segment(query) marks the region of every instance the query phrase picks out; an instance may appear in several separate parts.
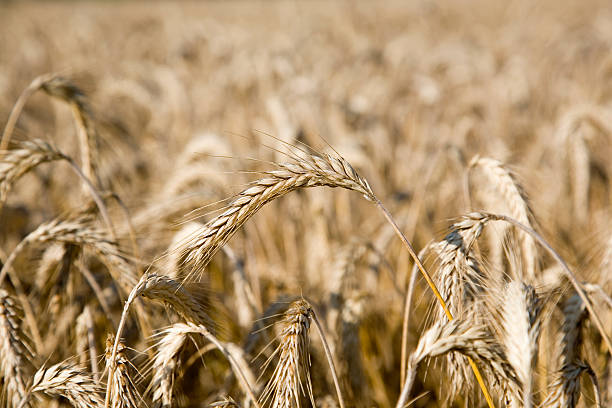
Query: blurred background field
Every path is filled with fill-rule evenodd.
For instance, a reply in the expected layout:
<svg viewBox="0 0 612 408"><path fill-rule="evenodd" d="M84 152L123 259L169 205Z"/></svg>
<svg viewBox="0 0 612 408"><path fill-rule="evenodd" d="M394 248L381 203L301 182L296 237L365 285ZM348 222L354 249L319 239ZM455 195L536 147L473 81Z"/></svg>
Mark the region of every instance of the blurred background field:
<svg viewBox="0 0 612 408"><path fill-rule="evenodd" d="M509 202L490 200L496 191L477 170L465 176L475 155L496 159L508 165L529 198L533 224L571 266L581 280L599 284L609 296L612 282L611 200L612 196L612 4L608 1L498 1L462 0L450 2L298 1L235 1L223 2L16 1L0 3L0 124L3 128L19 95L39 74L56 73L69 79L84 92L98 135L96 157L100 189L117 195L128 210L137 245L133 245L122 207L108 198L109 213L118 230L118 244L136 274L152 264L162 272L178 267L173 257L160 257L180 239L190 221L207 222L224 203L275 162L289 161L284 151L293 151L303 143L321 152L337 151L365 177L417 250L443 237L454 220L472 210L512 213ZM345 395L351 406L394 406L399 396L403 301L412 261L376 209L353 192L318 188L297 191L266 206L229 241L230 252L217 254L208 268L206 297L215 305L211 314L223 339L244 346L250 361L267 343L249 346L258 322L273 323L275 319L258 320L275 305L303 295L316 306L330 333ZM94 255L79 254L106 293L114 318L105 315L82 278L52 279L40 287L37 279L46 248L43 244L21 256L15 265L40 324L44 344L67 346L37 348L32 365L58 362L78 353L74 321L88 304L94 312L95 345L102 356L107 332L114 331L124 297ZM51 162L36 168L16 183L0 213L0 245L3 262L21 240L43 222L80 210L87 202L87 194L68 166ZM13 146L25 140L44 139L82 164L72 110L63 101L38 91L26 103L12 135ZM242 402L241 391L220 355L205 355L205 361L178 381L177 406L205 406L227 394ZM444 371L435 363L420 371L412 395L423 395L413 406L447 406ZM318 406L335 406L334 388L318 341L313 339L313 385ZM432 320L433 296L419 278L409 335L411 350ZM607 406L612 390L610 360L597 334L589 334L592 344L584 350L599 378ZM532 283L540 294L570 297L569 285L544 273L556 264L542 251L537 261L538 278ZM534 380L537 401L544 401L556 372L554 349L542 346ZM146 366L147 341L133 318L124 335L136 367ZM512 274L503 253L482 244L482 265L503 274ZM177 319L146 303L153 329L161 329ZM553 304L546 315L551 345L561 324L562 311ZM246 303L239 297L236 262L241 265L251 295ZM332 282L339 273L344 279L341 300L333 298ZM483 406L477 388L471 388L468 406ZM146 372L134 381L143 395L150 378ZM592 392L585 388L580 404L592 406ZM253 371L259 375L264 357L251 361ZM610 309L601 302L603 321L610 324ZM455 404L465 403L463 394L454 398ZM339 308L342 319L330 313Z"/></svg>

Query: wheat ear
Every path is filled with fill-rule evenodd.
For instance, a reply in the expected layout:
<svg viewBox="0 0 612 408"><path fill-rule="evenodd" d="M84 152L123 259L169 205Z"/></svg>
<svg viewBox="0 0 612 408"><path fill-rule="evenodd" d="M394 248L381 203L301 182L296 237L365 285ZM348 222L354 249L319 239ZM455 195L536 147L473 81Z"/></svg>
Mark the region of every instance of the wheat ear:
<svg viewBox="0 0 612 408"><path fill-rule="evenodd" d="M502 305L503 342L506 348L507 360L514 369L523 387L522 391L523 401L519 405L520 395L513 395L512 406L520 405L525 408L533 407L532 394L532 383L534 374L533 369L536 363L538 350L538 340L540 332L540 322L539 317L541 306L534 288L521 282L511 281L504 290L504 299Z"/></svg>
<svg viewBox="0 0 612 408"><path fill-rule="evenodd" d="M266 386L261 397L261 402L264 406L270 401L270 408L289 408L300 407L300 393L307 393L314 407L315 406L310 373L309 339L308 335L311 318L311 307L305 300L298 300L290 305L281 324L280 342L278 346L266 362L266 367L277 354L279 359L270 381ZM306 384L306 391L304 391L303 380Z"/></svg>
<svg viewBox="0 0 612 408"><path fill-rule="evenodd" d="M476 156L470 162L468 170L476 167L481 168L503 201L503 205L507 207L510 215L522 224L532 228L532 223L535 218L529 204L525 191L519 183L514 173L498 160ZM525 273L524 278L529 282L534 282L536 271L537 249L534 238L527 233L520 231L520 243L525 264L522 270Z"/></svg>
<svg viewBox="0 0 612 408"><path fill-rule="evenodd" d="M583 373L588 373L594 388L594 392L596 400L596 407L601 408L601 400L599 388L596 376L591 367L587 363L577 360L572 363L562 367L560 376L552 385L552 391L541 405L550 408L576 408L580 397L580 378Z"/></svg>
<svg viewBox="0 0 612 408"><path fill-rule="evenodd" d="M108 374L107 385L108 383L107 396L111 408L136 408L141 398L129 374L131 364L125 354L126 348L122 341L115 341L112 334L109 334L106 343L106 350L105 357ZM117 344L117 348L113 349L114 344Z"/></svg>
<svg viewBox="0 0 612 408"><path fill-rule="evenodd" d="M96 188L92 182L83 172L73 159L45 141L36 139L34 140L20 142L18 149L11 150L0 156L0 209L1 209L13 184L21 177L40 164L53 161L65 161L84 183L97 206L103 219L107 226L114 240L116 236L115 229L106 207Z"/></svg>
<svg viewBox="0 0 612 408"><path fill-rule="evenodd" d="M36 77L21 94L12 109L4 129L0 143L0 155L8 148L13 131L18 119L25 104L32 94L41 88L41 86L55 77L55 74L43 74L43 75Z"/></svg>
<svg viewBox="0 0 612 408"><path fill-rule="evenodd" d="M74 406L78 408L90 408L101 407L103 400L101 395L102 389L90 374L86 372L83 368L71 363L63 362L47 368L41 367L35 374L31 385L29 389L29 394L44 393L53 397L62 397L67 399ZM25 406L27 402L27 397L20 402L20 408Z"/></svg>
<svg viewBox="0 0 612 408"><path fill-rule="evenodd" d="M24 337L19 324L20 320L15 302L4 289L0 289L0 368L4 383L7 399L11 402L13 406L17 406L26 396L25 374L24 370L27 362L27 348L24 342Z"/></svg>
<svg viewBox="0 0 612 408"><path fill-rule="evenodd" d="M449 322L438 321L421 336L416 348L409 358L407 377L395 408L404 408L408 400L412 386L416 377L416 371L419 363L427 357L433 357L442 355L452 351L459 352L469 357L474 361L478 361L492 374L494 379L498 380L503 379L509 386L518 386L520 383L513 368L507 363L507 359L501 347L494 339L484 326L478 324L470 319L456 319Z"/></svg>
<svg viewBox="0 0 612 408"><path fill-rule="evenodd" d="M163 359L170 355L179 342L178 336L185 336L188 334L199 334L212 343L226 358L235 374L240 380L245 393L253 402L256 408L260 408L259 404L256 398L251 385L254 381L254 377L250 372L246 372L243 368L247 366L241 357L236 358L238 353L230 351L233 346L228 346L217 339L205 326L191 323L186 324L179 323L172 326L170 331L175 338L168 341L173 343L173 347L169 346L167 350L168 354L159 360L160 364L163 364Z"/></svg>
<svg viewBox="0 0 612 408"><path fill-rule="evenodd" d="M43 224L26 236L17 246L10 255L0 270L0 286L7 272L11 269L16 257L31 243L60 242L78 245L84 245L89 247L110 265L109 270L113 278L124 288L128 290L136 281L133 273L121 256L117 244L107 238L104 232L93 227L90 217L86 216L71 220L63 220L59 218Z"/></svg>

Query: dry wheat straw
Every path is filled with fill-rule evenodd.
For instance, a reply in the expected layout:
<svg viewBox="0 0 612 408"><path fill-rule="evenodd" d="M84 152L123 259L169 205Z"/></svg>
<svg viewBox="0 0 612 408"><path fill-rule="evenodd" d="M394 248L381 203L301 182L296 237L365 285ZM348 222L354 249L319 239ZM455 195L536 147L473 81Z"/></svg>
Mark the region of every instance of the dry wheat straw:
<svg viewBox="0 0 612 408"><path fill-rule="evenodd" d="M100 408L103 402L102 395L102 389L92 376L83 368L71 363L63 362L53 365L48 368L42 367L35 373L29 391L30 394L43 393L53 397L62 397L66 399L74 406L78 408ZM20 408L26 405L26 397L21 401Z"/></svg>

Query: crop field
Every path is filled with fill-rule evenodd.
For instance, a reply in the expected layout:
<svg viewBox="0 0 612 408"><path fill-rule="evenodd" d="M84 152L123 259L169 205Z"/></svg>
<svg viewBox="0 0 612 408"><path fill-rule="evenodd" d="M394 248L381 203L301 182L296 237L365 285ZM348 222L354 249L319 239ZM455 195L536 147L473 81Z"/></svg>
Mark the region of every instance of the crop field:
<svg viewBox="0 0 612 408"><path fill-rule="evenodd" d="M6 1L0 8L0 407L159 408L216 407L229 408L518 407L612 407L612 3L605 1L334 1Z"/></svg>

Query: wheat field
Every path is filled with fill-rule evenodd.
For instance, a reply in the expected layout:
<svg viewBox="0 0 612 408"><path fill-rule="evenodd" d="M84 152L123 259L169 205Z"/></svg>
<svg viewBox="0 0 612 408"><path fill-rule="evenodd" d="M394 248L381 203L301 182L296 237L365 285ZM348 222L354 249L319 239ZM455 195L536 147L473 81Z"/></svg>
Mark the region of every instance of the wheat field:
<svg viewBox="0 0 612 408"><path fill-rule="evenodd" d="M611 407L612 403L612 6L608 1L507 1L324 2L231 0L226 2L7 1L0 3L0 404L12 408L55 407L148 407L335 408L364 407Z"/></svg>

